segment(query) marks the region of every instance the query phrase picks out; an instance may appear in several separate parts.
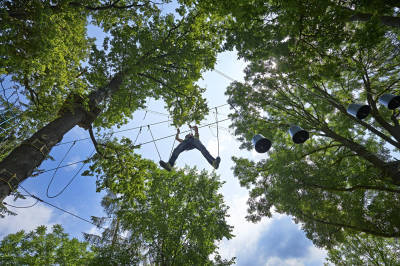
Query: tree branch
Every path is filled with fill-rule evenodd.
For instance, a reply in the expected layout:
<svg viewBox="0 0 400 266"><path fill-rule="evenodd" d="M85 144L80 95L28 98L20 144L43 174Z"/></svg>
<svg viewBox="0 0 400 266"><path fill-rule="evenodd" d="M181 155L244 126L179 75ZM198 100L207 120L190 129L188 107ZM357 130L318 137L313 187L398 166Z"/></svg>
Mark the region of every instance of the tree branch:
<svg viewBox="0 0 400 266"><path fill-rule="evenodd" d="M355 122L361 125L373 133L392 145L397 148L400 149L400 143L394 140L369 124L348 114L346 109L343 105L342 106L338 100L328 93L314 84L313 88L317 90L327 97L319 96L309 90L308 91L312 94L316 96L326 100L343 114Z"/></svg>
<svg viewBox="0 0 400 266"><path fill-rule="evenodd" d="M357 226L342 223L338 222L333 222L325 220L322 218L317 218L313 216L303 213L300 209L300 215L312 221L339 228L346 228L361 232L363 232L374 235L384 237L400 237L400 233L399 232L395 233L390 233L380 232L366 228L364 228Z"/></svg>
<svg viewBox="0 0 400 266"><path fill-rule="evenodd" d="M369 190L382 191L396 193L400 193L400 189L396 189L388 188L380 186L362 185L358 185L347 188L341 187L327 187L322 185L300 182L299 183L304 186L316 188L328 191L345 192L352 192L358 190Z"/></svg>
<svg viewBox="0 0 400 266"><path fill-rule="evenodd" d="M298 160L305 158L307 156L320 151L324 151L330 148L335 147L343 147L343 144L329 144L329 145L318 148L311 151L307 153L302 155Z"/></svg>
<svg viewBox="0 0 400 266"><path fill-rule="evenodd" d="M111 9L111 8L120 9L128 9L134 7L141 7L145 6L149 3L152 1L150 1L147 3L142 4L138 4L134 3L130 5L121 6L117 5L120 0L116 0L116 1L110 4L101 6L96 6L98 7L92 6L88 6L81 4L83 3L75 2L70 2L69 4L70 6L81 7L85 8L85 9L93 11Z"/></svg>

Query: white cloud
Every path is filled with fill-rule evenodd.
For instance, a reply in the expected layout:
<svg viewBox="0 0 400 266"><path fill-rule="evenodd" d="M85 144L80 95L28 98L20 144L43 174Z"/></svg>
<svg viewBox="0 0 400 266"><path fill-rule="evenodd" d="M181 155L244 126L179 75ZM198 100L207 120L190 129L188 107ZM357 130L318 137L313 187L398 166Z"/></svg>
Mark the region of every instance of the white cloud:
<svg viewBox="0 0 400 266"><path fill-rule="evenodd" d="M324 250L319 249L313 246L309 246L307 254L308 255L303 258L296 258L282 259L278 257L272 257L267 260L265 264L265 266L296 266L317 265L321 265L325 262L325 258L327 254L328 253Z"/></svg>
<svg viewBox="0 0 400 266"><path fill-rule="evenodd" d="M269 259L268 260L265 264L267 266L303 266L304 264L301 259L291 259L293 258L287 259L281 259L278 257L273 257Z"/></svg>
<svg viewBox="0 0 400 266"><path fill-rule="evenodd" d="M227 218L228 224L234 226L233 232L232 233L236 236L230 240L225 240L221 243L220 248L220 253L223 258L230 258L234 256L239 257L242 253L242 255L250 253L255 250L255 245L257 245L259 238L264 231L268 229L268 225L271 223L272 219L264 219L260 222L256 224L247 221L245 217L247 214L247 204L246 204L248 196L246 195L239 197L235 197L227 204L230 206L234 206L234 208L231 207L228 211L229 215L231 216Z"/></svg>
<svg viewBox="0 0 400 266"><path fill-rule="evenodd" d="M98 227L94 226L90 228L86 233L88 234L99 235L99 237L102 233L102 229L101 231Z"/></svg>
<svg viewBox="0 0 400 266"><path fill-rule="evenodd" d="M322 249L320 249L314 246L310 246L309 249L308 256L309 254L308 259L310 261L316 261L314 262L322 261L320 262L324 261L327 256L327 251Z"/></svg>
<svg viewBox="0 0 400 266"><path fill-rule="evenodd" d="M41 225L50 226L54 224L50 222L53 214L53 210L41 204L38 204L31 208L17 209L9 207L11 208L9 209L19 214L15 216L7 216L0 220L0 238L12 233L15 233L21 230L30 231ZM10 200L6 200L6 202L16 206L30 205L32 203L25 203L28 201L19 201L13 202Z"/></svg>
<svg viewBox="0 0 400 266"><path fill-rule="evenodd" d="M76 126L68 133L74 136L76 138L83 138L87 137L87 132L82 128L78 126Z"/></svg>
<svg viewBox="0 0 400 266"><path fill-rule="evenodd" d="M255 161L259 161L263 159L267 159L268 157L268 153L259 153L254 150L256 149L252 149L250 153L250 159L254 160Z"/></svg>

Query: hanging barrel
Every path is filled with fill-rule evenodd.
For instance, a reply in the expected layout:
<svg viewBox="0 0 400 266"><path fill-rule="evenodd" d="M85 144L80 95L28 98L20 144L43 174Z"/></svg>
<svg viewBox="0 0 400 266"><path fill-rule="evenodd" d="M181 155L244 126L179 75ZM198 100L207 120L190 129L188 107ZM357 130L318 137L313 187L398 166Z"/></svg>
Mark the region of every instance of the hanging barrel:
<svg viewBox="0 0 400 266"><path fill-rule="evenodd" d="M370 106L368 105L354 104L350 104L347 109L347 113L361 120L367 117L369 114L371 110Z"/></svg>
<svg viewBox="0 0 400 266"><path fill-rule="evenodd" d="M379 99L379 103L380 103L386 107L391 110L393 110L399 107L400 105L400 96L391 94L383 94Z"/></svg>
<svg viewBox="0 0 400 266"><path fill-rule="evenodd" d="M254 146L256 151L259 153L264 153L268 151L270 149L271 145L271 141L260 134L256 134L252 139L252 142Z"/></svg>
<svg viewBox="0 0 400 266"><path fill-rule="evenodd" d="M294 143L299 144L304 143L309 137L309 133L305 130L298 126L294 125L289 128L289 133L291 136Z"/></svg>

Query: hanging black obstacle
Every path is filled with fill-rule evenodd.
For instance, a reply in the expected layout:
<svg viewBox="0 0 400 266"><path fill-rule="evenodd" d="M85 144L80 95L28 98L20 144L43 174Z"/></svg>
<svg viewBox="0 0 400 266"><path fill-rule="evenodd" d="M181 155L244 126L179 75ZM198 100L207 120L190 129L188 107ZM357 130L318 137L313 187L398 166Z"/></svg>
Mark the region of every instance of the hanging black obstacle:
<svg viewBox="0 0 400 266"><path fill-rule="evenodd" d="M400 96L391 94L383 94L379 99L379 103L380 103L386 107L391 110L393 110L399 107L400 105Z"/></svg>
<svg viewBox="0 0 400 266"><path fill-rule="evenodd" d="M252 142L254 146L256 151L259 153L264 153L268 151L270 149L271 145L271 141L260 134L256 134L252 139Z"/></svg>
<svg viewBox="0 0 400 266"><path fill-rule="evenodd" d="M370 106L368 105L354 104L350 104L347 109L347 113L361 120L367 117L369 114L371 110Z"/></svg>
<svg viewBox="0 0 400 266"><path fill-rule="evenodd" d="M294 143L299 144L304 143L309 137L309 133L305 130L298 126L294 125L289 128L289 133L291 136Z"/></svg>

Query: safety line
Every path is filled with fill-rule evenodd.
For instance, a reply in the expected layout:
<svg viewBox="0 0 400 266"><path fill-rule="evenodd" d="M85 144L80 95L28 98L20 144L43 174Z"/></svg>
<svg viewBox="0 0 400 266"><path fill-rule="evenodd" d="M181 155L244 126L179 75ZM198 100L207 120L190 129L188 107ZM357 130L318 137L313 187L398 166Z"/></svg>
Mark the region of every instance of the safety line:
<svg viewBox="0 0 400 266"><path fill-rule="evenodd" d="M56 170L58 168L62 168L74 165L80 163L87 161L89 159L84 159L86 160L83 160L75 162L65 165L59 166L59 167L46 170L40 170L36 173L30 176L34 177L40 175L40 174Z"/></svg>
<svg viewBox="0 0 400 266"><path fill-rule="evenodd" d="M48 198L55 198L62 194L70 185L78 175L87 163L87 160L94 154L95 150L93 150L86 160L84 160L83 164L81 166L76 172L66 185L56 194L52 196L49 195L49 191L50 183L47 188L46 194Z"/></svg>
<svg viewBox="0 0 400 266"><path fill-rule="evenodd" d="M166 120L164 121L153 123L146 125L142 125L137 127L121 130L112 132L112 134L128 131L138 129L142 127L151 126L168 122L173 121L171 120ZM81 141L90 139L90 137L85 138L79 139L78 139L70 141L65 142L61 142L55 145L56 146L64 145L67 144L71 143L75 141Z"/></svg>
<svg viewBox="0 0 400 266"><path fill-rule="evenodd" d="M91 221L79 216L79 215L73 213L59 207L40 198L34 195L29 192L21 185L19 185L23 190L33 198L41 202L46 204L59 210L75 217L81 220L91 224L99 228L100 228L105 230L109 228L107 228L97 225L92 222Z"/></svg>
<svg viewBox="0 0 400 266"><path fill-rule="evenodd" d="M149 130L153 140L153 142L159 156L159 159L162 160L162 159L159 152L158 148L155 141L154 142L154 137L150 128L150 126L148 126L148 130Z"/></svg>
<svg viewBox="0 0 400 266"><path fill-rule="evenodd" d="M161 138L155 139L151 141L145 142L138 144L134 145L136 146L139 146L151 143L155 141L157 141L171 137L176 136L176 134L171 135L167 136ZM86 160L83 160L75 162L65 165L63 165L59 167L58 168L62 168L66 167L80 163L87 161L89 159L84 159ZM32 176L36 176L41 174L44 173L56 170L57 168L55 168L51 169L42 171L38 171L38 172L32 175ZM205 127L208 126L215 124L215 122L207 124L203 125L200 125L199 128ZM223 122L229 120L229 118L225 118L227 119L220 120L217 122ZM181 133L185 133L190 131L191 130L187 130L185 131L181 131ZM224 129L227 130L229 133L228 129Z"/></svg>
<svg viewBox="0 0 400 266"><path fill-rule="evenodd" d="M164 139L175 136L177 135L175 134L167 136L161 138L155 139L153 140L156 141ZM205 127L216 123L214 122L212 123L211 123L199 126L198 128L200 128ZM142 145L149 144L147 143L151 143L154 141L147 141L149 142L140 143L142 144L137 144L137 146ZM229 118L225 118L227 119L219 120L219 122L221 122L226 121L231 119ZM181 133L185 133L190 131L191 130L188 130L184 131L179 132Z"/></svg>
<svg viewBox="0 0 400 266"><path fill-rule="evenodd" d="M223 72L216 69L214 69L215 72L228 79L234 82L236 81L236 80L224 73Z"/></svg>
<svg viewBox="0 0 400 266"><path fill-rule="evenodd" d="M31 205L27 206L16 206L9 204L5 202L3 202L3 204L11 207L20 209L25 208L30 208L35 206L39 201L37 199L36 202Z"/></svg>
<svg viewBox="0 0 400 266"><path fill-rule="evenodd" d="M217 106L215 109L216 113L215 111L216 117L216 121L217 135L218 151L218 158L219 156L220 151L219 142L219 137L218 122L218 111Z"/></svg>
<svg viewBox="0 0 400 266"><path fill-rule="evenodd" d="M1 122L0 125L1 125L7 122L12 119L16 119L19 115L20 117L20 114L18 114L14 116L9 118L6 120Z"/></svg>
<svg viewBox="0 0 400 266"><path fill-rule="evenodd" d="M73 147L76 143L77 142L73 142L67 151L64 155L62 159L57 166L57 169L56 167L55 171L52 176L49 182L46 190L46 194L48 198L52 198L53 197L49 196L49 190L52 183L56 174L57 174L57 172L60 166L67 156ZM56 196L58 196L57 194Z"/></svg>
<svg viewBox="0 0 400 266"><path fill-rule="evenodd" d="M169 119L164 121L152 123L151 124L143 125L131 128L121 130L112 132L112 134L120 133L122 132L129 131L137 129L139 129L142 127L144 127L156 125L169 122L173 120ZM90 137L86 137L86 138L77 139L69 141L63 142L61 142L55 145L56 146L64 145L67 144L80 141L86 140L90 139ZM224 106L229 104L225 104L220 106L219 107ZM218 108L218 106L216 107Z"/></svg>

